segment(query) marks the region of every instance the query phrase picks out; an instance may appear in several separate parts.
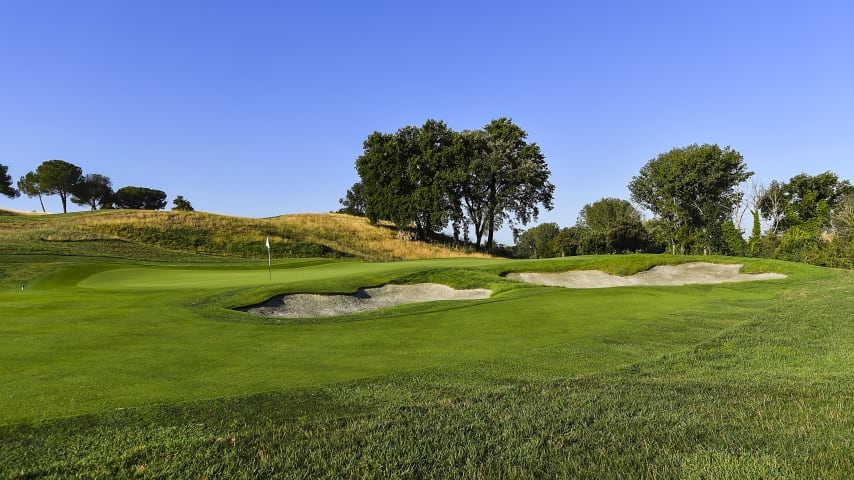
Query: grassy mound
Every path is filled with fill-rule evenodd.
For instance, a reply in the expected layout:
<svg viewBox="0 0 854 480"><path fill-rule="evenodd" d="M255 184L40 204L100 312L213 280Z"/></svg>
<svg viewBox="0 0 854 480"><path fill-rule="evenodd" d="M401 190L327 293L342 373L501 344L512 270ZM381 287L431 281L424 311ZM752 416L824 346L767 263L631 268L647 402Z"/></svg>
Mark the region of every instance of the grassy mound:
<svg viewBox="0 0 854 480"><path fill-rule="evenodd" d="M339 214L297 214L265 219L254 219L197 212L113 210L56 215L22 215L0 212L0 254L9 253L102 256L115 256L126 258L175 260L175 252L249 258L266 257L265 238L270 237L274 258L320 257L355 258L374 261L470 256L467 252L424 243L398 240L393 229L371 225L363 218ZM142 248L141 254L133 255L133 249Z"/></svg>

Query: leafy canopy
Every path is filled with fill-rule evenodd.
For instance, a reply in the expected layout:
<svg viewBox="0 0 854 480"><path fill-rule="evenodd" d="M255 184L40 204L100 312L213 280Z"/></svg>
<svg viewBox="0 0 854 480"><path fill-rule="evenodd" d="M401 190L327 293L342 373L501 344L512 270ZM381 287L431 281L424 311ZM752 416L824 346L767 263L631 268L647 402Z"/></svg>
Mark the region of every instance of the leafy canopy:
<svg viewBox="0 0 854 480"><path fill-rule="evenodd" d="M356 160L356 168L362 181L365 214L374 224L380 219L393 221L400 229L414 224L420 236L427 236L452 224L456 240L462 230L466 236L470 225L474 228L477 247L481 245L483 235L487 234L486 247L493 247L493 233L507 220L525 224L537 218L540 205L551 210L554 187L548 180L550 173L538 145L526 141L527 133L506 118L499 118L478 131L454 132L442 121L428 120L422 127L406 126L391 134L375 132L364 141L364 153Z"/></svg>
<svg viewBox="0 0 854 480"><path fill-rule="evenodd" d="M16 198L21 194L18 190L13 187L12 183L12 179L8 172L8 167L4 165L0 164L0 194L4 195L10 198Z"/></svg>
<svg viewBox="0 0 854 480"><path fill-rule="evenodd" d="M50 195L58 195L62 201L63 213L67 213L67 202L68 198L75 186L83 180L82 169L75 165L61 160L56 159L43 162L35 172L39 183L38 188L41 194Z"/></svg>
<svg viewBox="0 0 854 480"><path fill-rule="evenodd" d="M194 209L189 201L181 195L177 195L173 200L173 204L174 206L172 210L179 211L194 211Z"/></svg>
<svg viewBox="0 0 854 480"><path fill-rule="evenodd" d="M111 180L107 177L103 175L95 173L85 175L82 180L71 188L72 197L71 201L76 204L90 207L94 211L98 207L103 208L112 204L113 189Z"/></svg>
<svg viewBox="0 0 854 480"><path fill-rule="evenodd" d="M675 148L648 161L628 185L632 200L658 217L666 227L675 254L678 243L684 248L694 244L702 247L705 251L722 249L722 227L739 197L737 186L749 178L753 173L748 171L742 155L729 147L722 148L717 145L706 144L702 145L693 144L683 148Z"/></svg>
<svg viewBox="0 0 854 480"><path fill-rule="evenodd" d="M143 187L129 186L121 188L115 192L114 199L114 203L117 208L130 209L157 210L165 208L166 204L166 193L160 190Z"/></svg>

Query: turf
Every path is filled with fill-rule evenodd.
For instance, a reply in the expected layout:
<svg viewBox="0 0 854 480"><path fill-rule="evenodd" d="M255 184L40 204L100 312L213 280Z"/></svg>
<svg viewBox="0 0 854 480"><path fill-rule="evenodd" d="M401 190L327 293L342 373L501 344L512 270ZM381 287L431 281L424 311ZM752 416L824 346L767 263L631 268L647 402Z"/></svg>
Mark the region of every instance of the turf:
<svg viewBox="0 0 854 480"><path fill-rule="evenodd" d="M280 261L272 271L239 259L197 263L188 255L175 266L108 257L35 257L28 264L17 257L4 270L28 279L24 292L10 274L0 297L0 474L7 477L360 478L566 478L849 478L854 474L851 418L854 329L848 304L854 281L850 273L787 263L741 259L748 271L777 271L790 275L786 280L737 284L573 290L525 285L503 279L502 272L536 269L550 271L593 267L627 275L655 264L697 259L662 256L590 257L548 261L457 259L380 263L326 259ZM485 287L497 292L488 300L418 304L324 320L269 320L230 310L283 292L347 293L363 286L435 280L458 288Z"/></svg>

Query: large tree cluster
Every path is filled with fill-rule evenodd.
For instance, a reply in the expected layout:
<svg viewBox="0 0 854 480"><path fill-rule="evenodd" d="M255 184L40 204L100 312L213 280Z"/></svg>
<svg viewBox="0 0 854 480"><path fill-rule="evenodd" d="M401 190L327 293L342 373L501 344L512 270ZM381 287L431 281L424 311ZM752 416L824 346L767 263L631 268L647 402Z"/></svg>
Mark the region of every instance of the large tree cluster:
<svg viewBox="0 0 854 480"><path fill-rule="evenodd" d="M406 126L393 133L374 132L364 142L364 153L356 160L356 168L361 180L341 202L346 209L361 210L373 223L386 219L401 228L414 227L420 237L425 238L450 226L456 241L467 241L473 229L475 246L488 248L494 247L494 234L505 222L524 225L538 217L540 207L552 209L554 187L549 181L550 172L538 144L527 142L527 133L507 118L493 120L481 130L456 132L440 121L429 120L420 127ZM356 198L356 191L361 193L362 201Z"/></svg>
<svg viewBox="0 0 854 480"><path fill-rule="evenodd" d="M749 254L810 263L821 265L850 268L854 267L854 242L850 227L854 218L854 188L848 180L842 180L834 173L829 171L814 175L803 173L796 175L786 182L773 181L767 186L757 185L753 196L755 200L750 207L756 224L761 216L768 224L768 230L764 236L757 234L755 228L749 244Z"/></svg>
<svg viewBox="0 0 854 480"><path fill-rule="evenodd" d="M742 155L729 147L722 148L717 145L700 145L694 144L683 148L675 148L648 161L628 185L632 200L655 215L673 254L695 250L706 254L716 252L721 253L725 250L724 235L724 225L730 218L734 205L740 200L738 186L754 174L748 171Z"/></svg>

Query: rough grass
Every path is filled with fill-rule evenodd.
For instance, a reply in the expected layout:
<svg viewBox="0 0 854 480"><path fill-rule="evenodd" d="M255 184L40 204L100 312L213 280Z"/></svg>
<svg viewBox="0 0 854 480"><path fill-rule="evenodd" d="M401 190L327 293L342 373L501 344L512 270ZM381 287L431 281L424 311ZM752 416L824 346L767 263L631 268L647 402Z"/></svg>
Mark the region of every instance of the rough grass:
<svg viewBox="0 0 854 480"><path fill-rule="evenodd" d="M277 258L308 257L350 257L373 261L459 257L486 257L461 249L448 248L438 245L398 240L392 228L370 225L365 218L339 214L296 214L264 219L256 219L218 215L200 212L110 210L104 211L42 216L0 215L0 253L59 254L68 255L88 251L96 244L108 254L125 257L122 243L167 251L248 258L266 257L265 239L270 236L273 255Z"/></svg>

